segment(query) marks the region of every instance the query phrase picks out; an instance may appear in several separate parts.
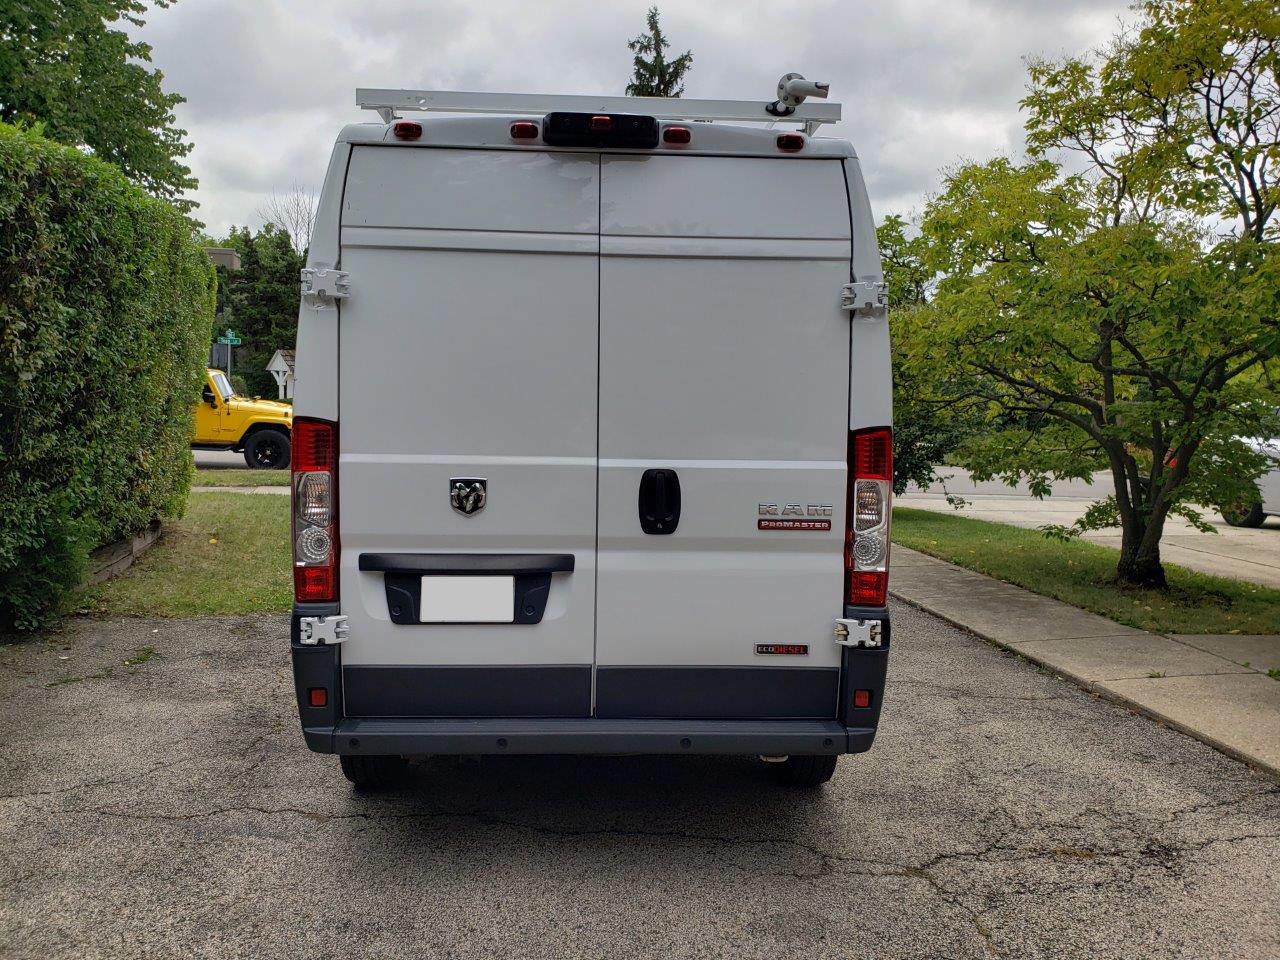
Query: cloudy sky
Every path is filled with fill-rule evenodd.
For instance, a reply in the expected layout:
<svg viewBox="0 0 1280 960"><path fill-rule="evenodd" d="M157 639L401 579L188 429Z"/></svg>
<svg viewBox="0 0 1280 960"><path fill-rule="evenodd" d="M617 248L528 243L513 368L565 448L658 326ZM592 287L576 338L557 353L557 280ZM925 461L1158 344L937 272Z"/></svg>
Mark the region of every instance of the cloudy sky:
<svg viewBox="0 0 1280 960"><path fill-rule="evenodd" d="M198 215L216 237L233 224L260 223L258 211L272 191L319 187L334 134L345 123L369 118L353 106L356 86L566 93L621 94L631 71L626 40L642 30L647 0L447 0L181 0L169 9L156 10L139 34L150 43L169 90L187 97L177 116L196 147L188 160L200 182ZM1104 42L1126 13L1127 0L804 0L793 5L773 0L661 0L662 21L675 53L691 48L695 57L685 96L771 100L778 76L791 70L829 83L846 119L830 130L853 141L863 160L876 213L911 212L936 187L938 169L961 159L1016 152L1021 141L1018 105L1025 83L1024 56L1083 52Z"/></svg>

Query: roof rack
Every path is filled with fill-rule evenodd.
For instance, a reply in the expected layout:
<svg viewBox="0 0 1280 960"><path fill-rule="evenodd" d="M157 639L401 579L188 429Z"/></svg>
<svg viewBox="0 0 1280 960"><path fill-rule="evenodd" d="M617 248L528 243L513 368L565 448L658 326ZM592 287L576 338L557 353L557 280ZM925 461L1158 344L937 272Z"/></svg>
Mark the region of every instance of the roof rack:
<svg viewBox="0 0 1280 960"><path fill-rule="evenodd" d="M841 117L841 105L837 103L806 104L802 94L795 103L788 100L760 101L706 100L650 97L604 97L585 95L556 95L361 88L356 91L358 105L364 109L376 110L385 122L390 122L402 111L416 111L542 115L556 111L573 112L639 114L668 119L773 123L778 121L803 123L811 133L820 124L838 122ZM826 85L807 83L810 96L826 96Z"/></svg>

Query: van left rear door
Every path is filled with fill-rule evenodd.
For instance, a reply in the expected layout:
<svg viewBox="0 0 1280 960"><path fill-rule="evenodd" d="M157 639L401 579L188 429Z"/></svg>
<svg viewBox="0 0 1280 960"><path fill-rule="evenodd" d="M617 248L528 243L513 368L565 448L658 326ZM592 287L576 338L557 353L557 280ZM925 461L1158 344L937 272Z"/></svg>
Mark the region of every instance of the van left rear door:
<svg viewBox="0 0 1280 960"><path fill-rule="evenodd" d="M357 146L352 154L343 202L341 268L351 276L351 296L342 302L340 326L339 520L341 605L351 630L342 650L345 714L352 717L589 716L594 620L598 294L598 157L592 154L386 146ZM473 622L478 608L502 607L505 589L518 597L508 622ZM536 583L509 568L532 557L553 558ZM451 493L460 481L468 488L457 503ZM400 563L398 572L375 567ZM393 578L400 593L385 590Z"/></svg>

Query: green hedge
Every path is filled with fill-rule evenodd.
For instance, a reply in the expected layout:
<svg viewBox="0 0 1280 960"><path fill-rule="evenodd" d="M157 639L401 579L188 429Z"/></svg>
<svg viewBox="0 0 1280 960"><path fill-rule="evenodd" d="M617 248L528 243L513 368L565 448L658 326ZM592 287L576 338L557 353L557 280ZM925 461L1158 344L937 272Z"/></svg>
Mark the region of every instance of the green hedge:
<svg viewBox="0 0 1280 960"><path fill-rule="evenodd" d="M131 184L115 167L33 133L0 124L0 628L32 628L57 611L77 588L89 549L135 532L156 517L181 513L190 483L192 409L206 356L215 295L213 269L194 237L193 225L173 208Z"/></svg>

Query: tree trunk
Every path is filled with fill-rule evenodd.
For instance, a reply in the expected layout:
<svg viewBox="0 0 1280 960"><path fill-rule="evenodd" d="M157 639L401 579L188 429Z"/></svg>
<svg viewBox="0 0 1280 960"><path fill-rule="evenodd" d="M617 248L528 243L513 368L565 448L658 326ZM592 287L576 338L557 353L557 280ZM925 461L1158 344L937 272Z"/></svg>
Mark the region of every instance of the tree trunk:
<svg viewBox="0 0 1280 960"><path fill-rule="evenodd" d="M1120 557L1117 567L1117 579L1121 584L1151 589L1166 589L1167 583L1160 557L1160 542L1164 519L1162 515L1144 524L1136 517L1123 524Z"/></svg>

